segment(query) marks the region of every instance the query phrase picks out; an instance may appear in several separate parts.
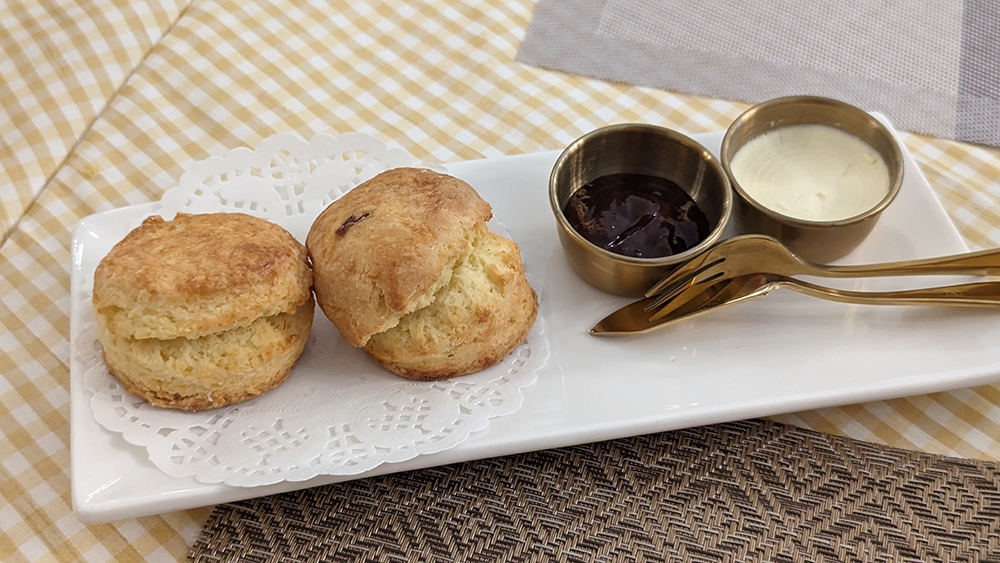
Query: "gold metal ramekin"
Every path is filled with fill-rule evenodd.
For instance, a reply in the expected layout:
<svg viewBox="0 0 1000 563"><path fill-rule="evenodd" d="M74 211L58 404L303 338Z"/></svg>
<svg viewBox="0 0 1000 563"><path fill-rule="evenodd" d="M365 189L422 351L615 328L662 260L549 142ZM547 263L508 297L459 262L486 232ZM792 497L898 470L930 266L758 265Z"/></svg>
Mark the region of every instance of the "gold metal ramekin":
<svg viewBox="0 0 1000 563"><path fill-rule="evenodd" d="M549 195L552 211L557 221L560 241L572 267L585 281L602 290L619 295L639 296L680 263L700 253L720 238L728 223L732 208L732 197L728 178L718 160L706 149L692 139L673 130L646 124L623 124L604 127L588 133L571 143L558 158L550 176ZM563 213L563 208L572 193L597 178L618 173L635 173L661 177L672 181L686 191L706 215L711 229L707 237L698 244L684 252L660 258L638 258L619 255L590 243L571 226Z"/></svg>
<svg viewBox="0 0 1000 563"><path fill-rule="evenodd" d="M729 127L722 142L720 159L736 195L734 203L734 224L738 232L768 234L780 240L798 255L811 261L823 263L842 257L858 246L871 231L884 209L896 198L903 180L903 160L898 144L889 130L871 115L856 107L840 101L815 96L794 96L770 100L751 107L737 118ZM791 217L766 207L756 201L746 193L732 173L729 164L740 148L755 137L783 127L809 124L825 125L839 129L860 139L877 151L888 168L890 183L888 192L875 206L853 217L834 221L811 221Z"/></svg>

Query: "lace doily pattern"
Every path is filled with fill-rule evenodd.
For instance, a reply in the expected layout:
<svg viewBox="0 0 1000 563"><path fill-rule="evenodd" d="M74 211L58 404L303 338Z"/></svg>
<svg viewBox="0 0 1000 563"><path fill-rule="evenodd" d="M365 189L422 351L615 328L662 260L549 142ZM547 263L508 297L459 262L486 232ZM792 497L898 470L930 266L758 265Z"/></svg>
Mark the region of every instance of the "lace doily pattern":
<svg viewBox="0 0 1000 563"><path fill-rule="evenodd" d="M164 214L169 218L179 211L198 213L225 211L246 213L268 219L286 227L300 240L304 240L314 219L329 204L357 185L388 169L412 164L412 159L405 151L389 148L375 138L360 133L350 133L338 137L319 135L307 142L291 135L278 135L267 138L254 150L243 147L234 149L223 157L214 157L194 163L181 177L179 185L167 191L161 199Z"/></svg>
<svg viewBox="0 0 1000 563"><path fill-rule="evenodd" d="M489 424L489 419L516 413L523 401L522 390L532 384L550 354L540 318L526 340L500 364L475 374L438 382L410 382L388 373L346 342L318 310L308 347L285 384L246 403L198 413L158 408L128 393L104 365L90 301L93 272L84 272L77 299L82 305L83 328L75 335L77 356L86 367L84 378L95 420L105 429L122 435L127 442L145 448L153 465L173 477L193 476L199 482L251 487L286 481L302 481L321 475L358 475L385 463L399 462L452 448ZM411 164L409 156L365 135L353 134L336 138L321 135L308 142L286 135L268 138L254 151L244 148L194 164L162 199L160 214L168 218L179 212L241 211L280 223L302 241L318 213L348 190L385 169Z"/></svg>

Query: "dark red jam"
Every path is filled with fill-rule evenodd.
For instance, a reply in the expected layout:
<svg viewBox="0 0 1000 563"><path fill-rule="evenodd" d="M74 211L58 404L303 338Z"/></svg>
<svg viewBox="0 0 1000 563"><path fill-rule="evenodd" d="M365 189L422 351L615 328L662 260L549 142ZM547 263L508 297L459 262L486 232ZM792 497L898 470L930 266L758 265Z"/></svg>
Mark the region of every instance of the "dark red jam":
<svg viewBox="0 0 1000 563"><path fill-rule="evenodd" d="M643 174L620 173L600 177L578 189L570 197L563 209L564 214L571 226L587 240L600 247L620 255L643 258L659 258L683 252L704 240L711 233L708 219L692 198L675 183L667 179Z"/></svg>

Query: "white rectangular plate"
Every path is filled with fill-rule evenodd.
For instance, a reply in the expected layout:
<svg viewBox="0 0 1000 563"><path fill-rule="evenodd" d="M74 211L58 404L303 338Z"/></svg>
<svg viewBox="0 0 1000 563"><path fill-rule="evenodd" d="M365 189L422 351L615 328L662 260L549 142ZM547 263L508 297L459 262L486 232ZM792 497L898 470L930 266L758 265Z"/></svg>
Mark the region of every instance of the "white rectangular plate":
<svg viewBox="0 0 1000 563"><path fill-rule="evenodd" d="M587 332L596 321L630 300L593 290L570 270L559 246L547 195L547 180L558 151L451 164L448 171L468 181L493 206L495 215L521 247L526 267L540 291L541 309L553 355L535 385L525 390L524 406L515 415L493 420L488 428L449 451L382 466L361 476L331 477L252 488L200 484L192 478L171 478L154 467L143 449L102 428L93 420L80 372L71 373L72 482L75 511L83 521L98 522L234 501L356 478L476 459L707 424L977 385L1000 378L1000 313L988 310L851 306L821 301L786 292L640 336L620 338L592 337ZM905 152L905 181L897 200L887 209L869 238L842 263L865 263L944 255L967 250L912 158ZM77 231L122 237L122 228L156 208L154 204L127 208L83 220ZM848 286L861 289L901 288L900 280L867 280ZM717 154L721 133L694 136L700 142ZM77 295L82 273L75 258L73 295ZM94 242L74 239L74 255Z"/></svg>

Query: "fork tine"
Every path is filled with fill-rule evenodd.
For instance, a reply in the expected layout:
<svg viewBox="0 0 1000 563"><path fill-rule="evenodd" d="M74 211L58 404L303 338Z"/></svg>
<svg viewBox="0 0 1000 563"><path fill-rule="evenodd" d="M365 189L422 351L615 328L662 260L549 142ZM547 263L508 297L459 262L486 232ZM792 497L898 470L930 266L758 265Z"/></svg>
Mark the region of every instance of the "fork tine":
<svg viewBox="0 0 1000 563"><path fill-rule="evenodd" d="M650 301L643 309L648 312L653 311L663 306L691 285L693 277L686 280L679 281L666 291L660 294Z"/></svg>
<svg viewBox="0 0 1000 563"><path fill-rule="evenodd" d="M714 281L722 276L721 272L707 279L689 286L675 293L670 299L664 300L664 304L650 316L648 322L652 323L672 313L682 310L688 310L683 316L689 315L691 311L695 310L712 301L729 284L729 280Z"/></svg>
<svg viewBox="0 0 1000 563"><path fill-rule="evenodd" d="M676 291L680 287L687 284L697 276L709 269L725 261L724 256L706 264L704 255L701 257L697 257L683 264L666 277L649 289L645 294L646 297L651 297L658 294Z"/></svg>
<svg viewBox="0 0 1000 563"><path fill-rule="evenodd" d="M676 268L646 291L645 296L650 297L673 289L678 285L687 281L695 275L699 269L704 266L705 256L701 255L681 264Z"/></svg>
<svg viewBox="0 0 1000 563"><path fill-rule="evenodd" d="M711 264L705 266L693 274L686 280L682 283L678 284L662 294L656 299L645 306L645 311L652 311L661 308L681 294L698 286L707 286L723 276L723 272L717 272L705 278L696 281L695 277L715 264Z"/></svg>

